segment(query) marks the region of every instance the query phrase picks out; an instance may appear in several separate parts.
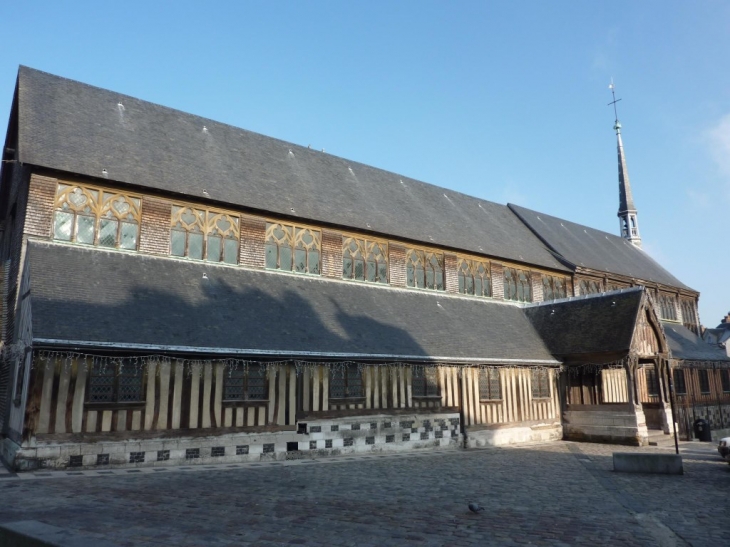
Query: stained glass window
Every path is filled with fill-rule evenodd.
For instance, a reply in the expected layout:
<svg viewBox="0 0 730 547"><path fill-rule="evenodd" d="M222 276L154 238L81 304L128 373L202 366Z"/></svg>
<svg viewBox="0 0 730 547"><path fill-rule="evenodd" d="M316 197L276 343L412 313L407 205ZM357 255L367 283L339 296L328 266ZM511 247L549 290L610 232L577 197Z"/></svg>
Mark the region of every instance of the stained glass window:
<svg viewBox="0 0 730 547"><path fill-rule="evenodd" d="M88 403L127 403L144 401L143 394L143 375L144 367L125 359L114 361L94 360L89 373L89 380Z"/></svg>
<svg viewBox="0 0 730 547"><path fill-rule="evenodd" d="M480 400L485 401L502 399L500 374L498 369L494 368L481 368L479 371L479 384Z"/></svg>
<svg viewBox="0 0 730 547"><path fill-rule="evenodd" d="M184 205L173 205L171 219L170 254L174 256L232 264L237 264L240 234L239 229L239 218L236 214Z"/></svg>
<svg viewBox="0 0 730 547"><path fill-rule="evenodd" d="M531 389L533 398L551 398L550 389L550 384L549 371L546 369L532 369L531 374Z"/></svg>
<svg viewBox="0 0 730 547"><path fill-rule="evenodd" d="M372 241L354 237L343 237L343 278L380 283L388 283L387 243Z"/></svg>
<svg viewBox="0 0 730 547"><path fill-rule="evenodd" d="M532 294L530 277L530 273L524 270L504 267L504 299L525 302L532 302Z"/></svg>
<svg viewBox="0 0 730 547"><path fill-rule="evenodd" d="M425 288L435 290L444 290L443 259L443 255L439 253L415 249L406 249L406 283L408 287Z"/></svg>
<svg viewBox="0 0 730 547"><path fill-rule="evenodd" d="M232 368L225 371L224 378L224 386L223 400L230 401L267 400L267 387L266 370L264 366L257 367L242 368Z"/></svg>
<svg viewBox="0 0 730 547"><path fill-rule="evenodd" d="M357 365L348 365L341 367L334 367L330 369L329 376L329 398L334 399L361 398L364 396L363 389L362 375Z"/></svg>
<svg viewBox="0 0 730 547"><path fill-rule="evenodd" d="M425 367L417 366L413 368L412 381L412 395L415 397L435 397L440 395L437 371L435 367Z"/></svg>
<svg viewBox="0 0 730 547"><path fill-rule="evenodd" d="M488 262L479 261L460 257L458 261L458 281L460 293L484 297L488 297L492 295L490 266Z"/></svg>
<svg viewBox="0 0 730 547"><path fill-rule="evenodd" d="M266 268L320 275L321 232L315 229L277 223L267 223L265 250Z"/></svg>
<svg viewBox="0 0 730 547"><path fill-rule="evenodd" d="M57 187L53 227L54 239L84 244L131 250L137 250L141 215L141 198L133 195L82 185L59 183Z"/></svg>
<svg viewBox="0 0 730 547"><path fill-rule="evenodd" d="M543 301L550 301L568 297L567 296L566 283L567 282L566 278L547 275L542 275L543 293Z"/></svg>

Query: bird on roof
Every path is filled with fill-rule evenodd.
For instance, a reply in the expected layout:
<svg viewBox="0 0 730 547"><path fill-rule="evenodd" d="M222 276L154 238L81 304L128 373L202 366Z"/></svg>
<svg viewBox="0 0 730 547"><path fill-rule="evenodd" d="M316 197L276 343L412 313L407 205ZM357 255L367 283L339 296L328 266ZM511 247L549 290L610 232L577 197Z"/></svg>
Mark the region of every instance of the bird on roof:
<svg viewBox="0 0 730 547"><path fill-rule="evenodd" d="M480 512L485 510L485 508L475 503L469 503L468 507L470 511L476 514Z"/></svg>

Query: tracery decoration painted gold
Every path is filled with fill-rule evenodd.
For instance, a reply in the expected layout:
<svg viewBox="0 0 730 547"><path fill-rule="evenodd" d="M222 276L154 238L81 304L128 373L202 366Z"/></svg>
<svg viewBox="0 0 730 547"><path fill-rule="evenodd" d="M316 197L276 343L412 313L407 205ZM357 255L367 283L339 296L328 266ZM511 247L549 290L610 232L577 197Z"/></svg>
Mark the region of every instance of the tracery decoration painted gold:
<svg viewBox="0 0 730 547"><path fill-rule="evenodd" d="M320 275L321 237L321 232L312 228L268 222L266 230L265 248L266 258L266 268L276 269L316 275Z"/></svg>
<svg viewBox="0 0 730 547"><path fill-rule="evenodd" d="M470 259L463 257L459 257L458 262L458 288L460 293L484 297L489 297L492 295L491 272L489 262Z"/></svg>
<svg viewBox="0 0 730 547"><path fill-rule="evenodd" d="M382 283L388 283L387 243L348 236L343 236L343 278L364 281Z"/></svg>
<svg viewBox="0 0 730 547"><path fill-rule="evenodd" d="M503 271L504 279L504 298L507 300L513 300L523 302L532 302L532 293L530 275L528 271L514 268L505 267Z"/></svg>
<svg viewBox="0 0 730 547"><path fill-rule="evenodd" d="M566 288L567 282L566 278L544 274L542 275L543 292L543 301L550 301L568 297Z"/></svg>
<svg viewBox="0 0 730 547"><path fill-rule="evenodd" d="M233 213L184 205L172 205L171 224L170 254L173 256L186 257L193 259L234 264L238 263L239 233L239 217Z"/></svg>
<svg viewBox="0 0 730 547"><path fill-rule="evenodd" d="M141 217L141 197L91 186L65 183L59 183L56 192L53 234L54 239L84 244L131 250L137 250Z"/></svg>
<svg viewBox="0 0 730 547"><path fill-rule="evenodd" d="M660 294L658 299L659 303L659 307L660 317L665 320L670 320L677 321L677 309L676 298L672 295Z"/></svg>
<svg viewBox="0 0 730 547"><path fill-rule="evenodd" d="M695 305L694 301L686 299L681 300L682 317L682 321L683 325L694 332L698 331L697 330L697 317L695 309Z"/></svg>
<svg viewBox="0 0 730 547"><path fill-rule="evenodd" d="M444 277L443 273L444 265L444 259L443 254L419 249L406 249L406 283L408 287L425 288L435 290L444 290Z"/></svg>

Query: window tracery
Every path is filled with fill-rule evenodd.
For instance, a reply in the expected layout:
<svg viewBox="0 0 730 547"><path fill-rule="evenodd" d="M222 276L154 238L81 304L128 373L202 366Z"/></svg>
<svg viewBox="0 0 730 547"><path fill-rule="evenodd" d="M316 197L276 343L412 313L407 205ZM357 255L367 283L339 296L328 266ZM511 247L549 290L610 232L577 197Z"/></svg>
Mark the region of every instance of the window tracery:
<svg viewBox="0 0 730 547"><path fill-rule="evenodd" d="M676 321L677 319L676 298L671 295L659 295L659 309L661 318L667 320L671 320Z"/></svg>
<svg viewBox="0 0 730 547"><path fill-rule="evenodd" d="M524 302L532 302L532 291L529 271L513 268L504 267L504 299Z"/></svg>
<svg viewBox="0 0 730 547"><path fill-rule="evenodd" d="M531 389L533 398L551 398L550 389L550 384L549 371L546 369L531 369Z"/></svg>
<svg viewBox="0 0 730 547"><path fill-rule="evenodd" d="M425 288L435 290L444 290L444 284L443 265L444 263L443 254L434 252L415 249L406 249L406 283L408 287Z"/></svg>
<svg viewBox="0 0 730 547"><path fill-rule="evenodd" d="M172 205L170 252L171 256L187 257L192 259L237 264L240 233L239 228L239 219L237 215L220 211L181 205Z"/></svg>
<svg viewBox="0 0 730 547"><path fill-rule="evenodd" d="M54 218L54 239L84 244L131 250L136 250L138 246L139 232L141 217L141 197L90 186L59 183L57 187Z"/></svg>
<svg viewBox="0 0 730 547"><path fill-rule="evenodd" d="M587 279L581 279L579 285L579 294L582 295L598 294L603 292L600 281L593 280Z"/></svg>
<svg viewBox="0 0 730 547"><path fill-rule="evenodd" d="M257 369L253 367L239 368L232 368L224 374L223 391L223 399L226 401L246 401L251 400L260 401L267 400L267 385L266 370L265 366L261 365Z"/></svg>
<svg viewBox="0 0 730 547"><path fill-rule="evenodd" d="M266 268L320 275L321 233L313 229L298 226L267 222L265 247L266 259Z"/></svg>
<svg viewBox="0 0 730 547"><path fill-rule="evenodd" d="M329 387L329 397L332 399L337 399L360 398L364 397L362 375L357 365L353 364L349 364L339 368L330 368Z"/></svg>
<svg viewBox="0 0 730 547"><path fill-rule="evenodd" d="M372 241L367 239L344 236L343 241L343 278L364 281L382 283L388 283L387 243L383 242Z"/></svg>
<svg viewBox="0 0 730 547"><path fill-rule="evenodd" d="M543 293L543 301L549 301L568 297L567 296L566 283L566 278L547 275L542 275Z"/></svg>
<svg viewBox="0 0 730 547"><path fill-rule="evenodd" d="M458 261L458 281L460 293L484 297L488 297L492 296L490 262L468 259L461 256Z"/></svg>
<svg viewBox="0 0 730 547"><path fill-rule="evenodd" d="M479 384L480 400L485 401L498 400L502 400L501 387L501 382L499 370L495 368L481 368L479 372Z"/></svg>
<svg viewBox="0 0 730 547"><path fill-rule="evenodd" d="M693 301L684 298L681 302L683 325L692 331L696 332L697 326L697 318L695 310L695 305Z"/></svg>
<svg viewBox="0 0 730 547"><path fill-rule="evenodd" d="M121 359L117 362L108 362L95 359L89 371L88 403L131 403L144 401L143 392L143 377L144 367L134 365L129 359Z"/></svg>

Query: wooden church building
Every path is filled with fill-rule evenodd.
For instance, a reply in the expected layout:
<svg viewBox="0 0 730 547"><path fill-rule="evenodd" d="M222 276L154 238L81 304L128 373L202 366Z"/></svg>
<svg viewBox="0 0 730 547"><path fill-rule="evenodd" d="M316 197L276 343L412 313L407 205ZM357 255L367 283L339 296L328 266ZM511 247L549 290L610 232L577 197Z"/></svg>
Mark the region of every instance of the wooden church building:
<svg viewBox="0 0 730 547"><path fill-rule="evenodd" d="M0 408L1 456L16 469L156 465L315 457L348 452L453 448L576 439L645 445L650 428L670 432L675 418L685 436L695 416L710 417L717 428L730 423L730 381L727 355L698 339L697 294L643 252L617 123L621 237L516 206L496 204L358 163L21 66L2 154L0 181L0 302L1 324Z"/></svg>

